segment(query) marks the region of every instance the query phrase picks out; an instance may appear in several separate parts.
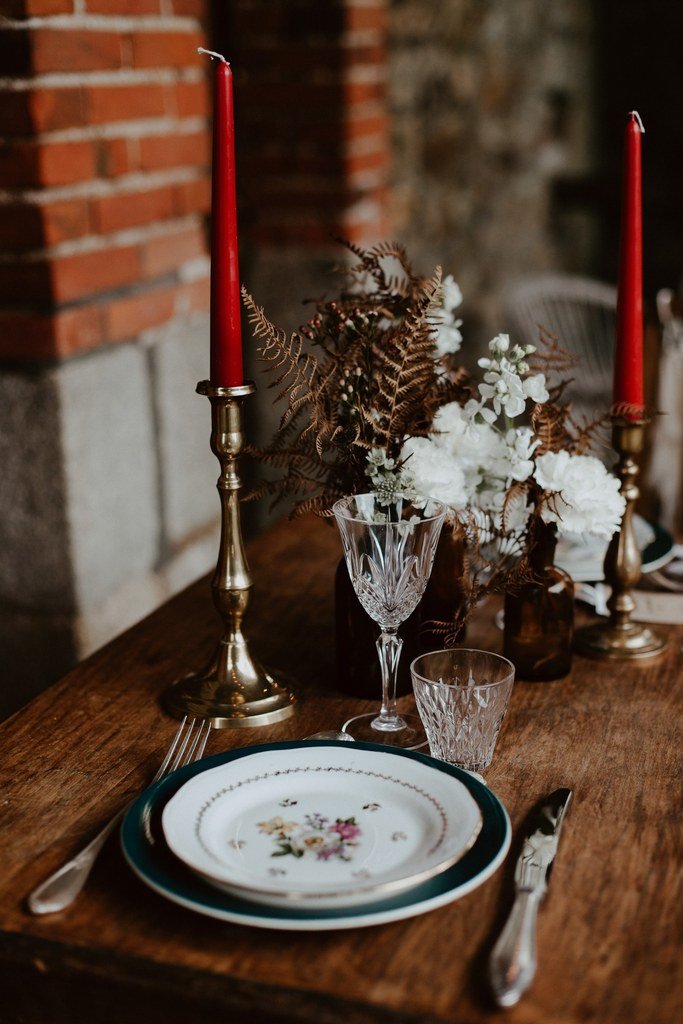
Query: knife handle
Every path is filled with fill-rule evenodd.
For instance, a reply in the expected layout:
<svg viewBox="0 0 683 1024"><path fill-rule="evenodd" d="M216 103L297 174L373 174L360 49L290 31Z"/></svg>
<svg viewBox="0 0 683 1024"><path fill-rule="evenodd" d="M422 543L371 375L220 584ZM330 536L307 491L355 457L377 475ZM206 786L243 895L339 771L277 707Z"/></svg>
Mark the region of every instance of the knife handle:
<svg viewBox="0 0 683 1024"><path fill-rule="evenodd" d="M489 964L489 976L496 1002L503 1007L514 1006L530 985L536 972L536 927L537 911L541 894L528 890L520 890L517 894L509 917L491 953Z"/></svg>

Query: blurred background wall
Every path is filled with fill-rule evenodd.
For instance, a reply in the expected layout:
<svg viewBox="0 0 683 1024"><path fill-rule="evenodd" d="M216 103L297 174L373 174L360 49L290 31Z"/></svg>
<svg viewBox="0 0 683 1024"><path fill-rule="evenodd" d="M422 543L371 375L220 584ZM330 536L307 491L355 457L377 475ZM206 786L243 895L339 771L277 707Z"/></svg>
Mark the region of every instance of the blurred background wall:
<svg viewBox="0 0 683 1024"><path fill-rule="evenodd" d="M683 116L677 100L679 72L670 40L681 38L682 6L661 0L557 0L109 0L0 0L0 659L0 713L15 708L85 655L213 565L216 551L216 466L208 448L208 405L193 389L208 371L209 62L195 53L203 43L226 53L235 67L242 278L277 323L294 329L306 315L300 301L334 289L330 268L342 258L332 239L340 235L362 243L397 236L426 273L438 262L462 284L466 335L477 342L504 328L501 297L515 278L544 271L573 271L615 280L622 130L627 110L638 106L646 124L644 172L648 291L679 283ZM262 388L250 422L252 439L265 441L275 422L269 396ZM258 374L246 330L249 372ZM263 510L252 513L252 529L264 521Z"/></svg>

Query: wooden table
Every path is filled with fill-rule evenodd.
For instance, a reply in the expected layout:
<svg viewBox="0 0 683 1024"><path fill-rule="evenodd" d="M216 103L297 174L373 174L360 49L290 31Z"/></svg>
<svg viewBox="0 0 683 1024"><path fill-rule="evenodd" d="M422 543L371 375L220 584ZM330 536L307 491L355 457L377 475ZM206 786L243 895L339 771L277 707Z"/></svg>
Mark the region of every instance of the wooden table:
<svg viewBox="0 0 683 1024"><path fill-rule="evenodd" d="M201 581L86 661L2 726L0 733L3 844L0 886L0 1018L3 1022L197 1024L208 1020L276 1024L299 1021L327 1024L478 1022L502 1019L488 999L484 972L486 957L510 901L512 860L480 889L446 908L398 924L334 933L279 933L226 925L183 910L147 890L126 868L116 842L110 841L78 903L62 914L34 919L24 909L25 896L152 775L175 727L158 708L157 697L171 679L198 666L210 650L219 630L206 581ZM487 780L508 807L515 830L534 801L557 786L572 786L575 794L539 927L540 968L535 985L519 1006L506 1014L510 1024L574 1024L578 1022L668 1024L683 1017L676 965L675 923L680 899L680 868L677 864L679 778L676 721L682 678L680 629L664 659L635 668L577 660L571 678L551 684L518 684ZM261 657L299 676L307 697L294 718L274 728L213 733L209 753L248 743L290 739L339 725L359 704L335 694L332 684L332 571L341 551L334 531L320 522L280 525L251 545L251 561L257 585L248 631ZM469 634L473 643L501 644L486 608Z"/></svg>

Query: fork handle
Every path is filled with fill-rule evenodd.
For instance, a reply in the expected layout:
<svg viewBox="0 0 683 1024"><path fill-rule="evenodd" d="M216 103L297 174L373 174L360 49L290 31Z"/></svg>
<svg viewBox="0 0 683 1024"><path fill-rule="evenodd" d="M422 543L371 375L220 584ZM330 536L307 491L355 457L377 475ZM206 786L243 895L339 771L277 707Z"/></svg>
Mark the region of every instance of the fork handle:
<svg viewBox="0 0 683 1024"><path fill-rule="evenodd" d="M118 812L84 848L36 888L28 897L28 906L33 914L46 914L58 912L69 906L79 894L85 883L100 850L125 813L126 806Z"/></svg>

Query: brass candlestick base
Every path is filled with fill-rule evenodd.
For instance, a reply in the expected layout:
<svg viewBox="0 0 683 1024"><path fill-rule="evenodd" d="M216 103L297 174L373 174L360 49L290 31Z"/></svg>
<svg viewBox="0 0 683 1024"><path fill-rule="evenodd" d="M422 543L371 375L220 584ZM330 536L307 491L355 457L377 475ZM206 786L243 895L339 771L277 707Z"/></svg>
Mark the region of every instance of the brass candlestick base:
<svg viewBox="0 0 683 1024"><path fill-rule="evenodd" d="M647 626L630 621L635 605L631 592L641 577L641 556L637 545L633 528L633 516L635 504L640 492L635 482L639 469L637 458L643 449L646 420L633 421L616 417L613 421L612 438L613 446L619 457L617 473L622 482L621 492L626 500L626 507L620 529L611 539L605 558L604 567L605 581L613 588L607 604L610 614L610 620L579 629L576 634L576 649L586 656L602 659L629 660L650 658L663 653L668 641Z"/></svg>
<svg viewBox="0 0 683 1024"><path fill-rule="evenodd" d="M197 385L197 391L210 399L212 410L211 448L222 466L217 485L221 500L221 534L217 567L211 584L214 603L225 625L225 632L209 664L202 672L176 680L162 696L162 704L169 713L178 718L187 715L209 720L215 728L241 727L246 728L273 724L292 715L296 698L287 682L276 680L253 659L240 627L248 604L252 583L245 556L241 532L239 493L242 484L236 472L238 456L243 446L242 403L245 397L254 393L255 387L251 381L237 387L218 387L204 380Z"/></svg>

